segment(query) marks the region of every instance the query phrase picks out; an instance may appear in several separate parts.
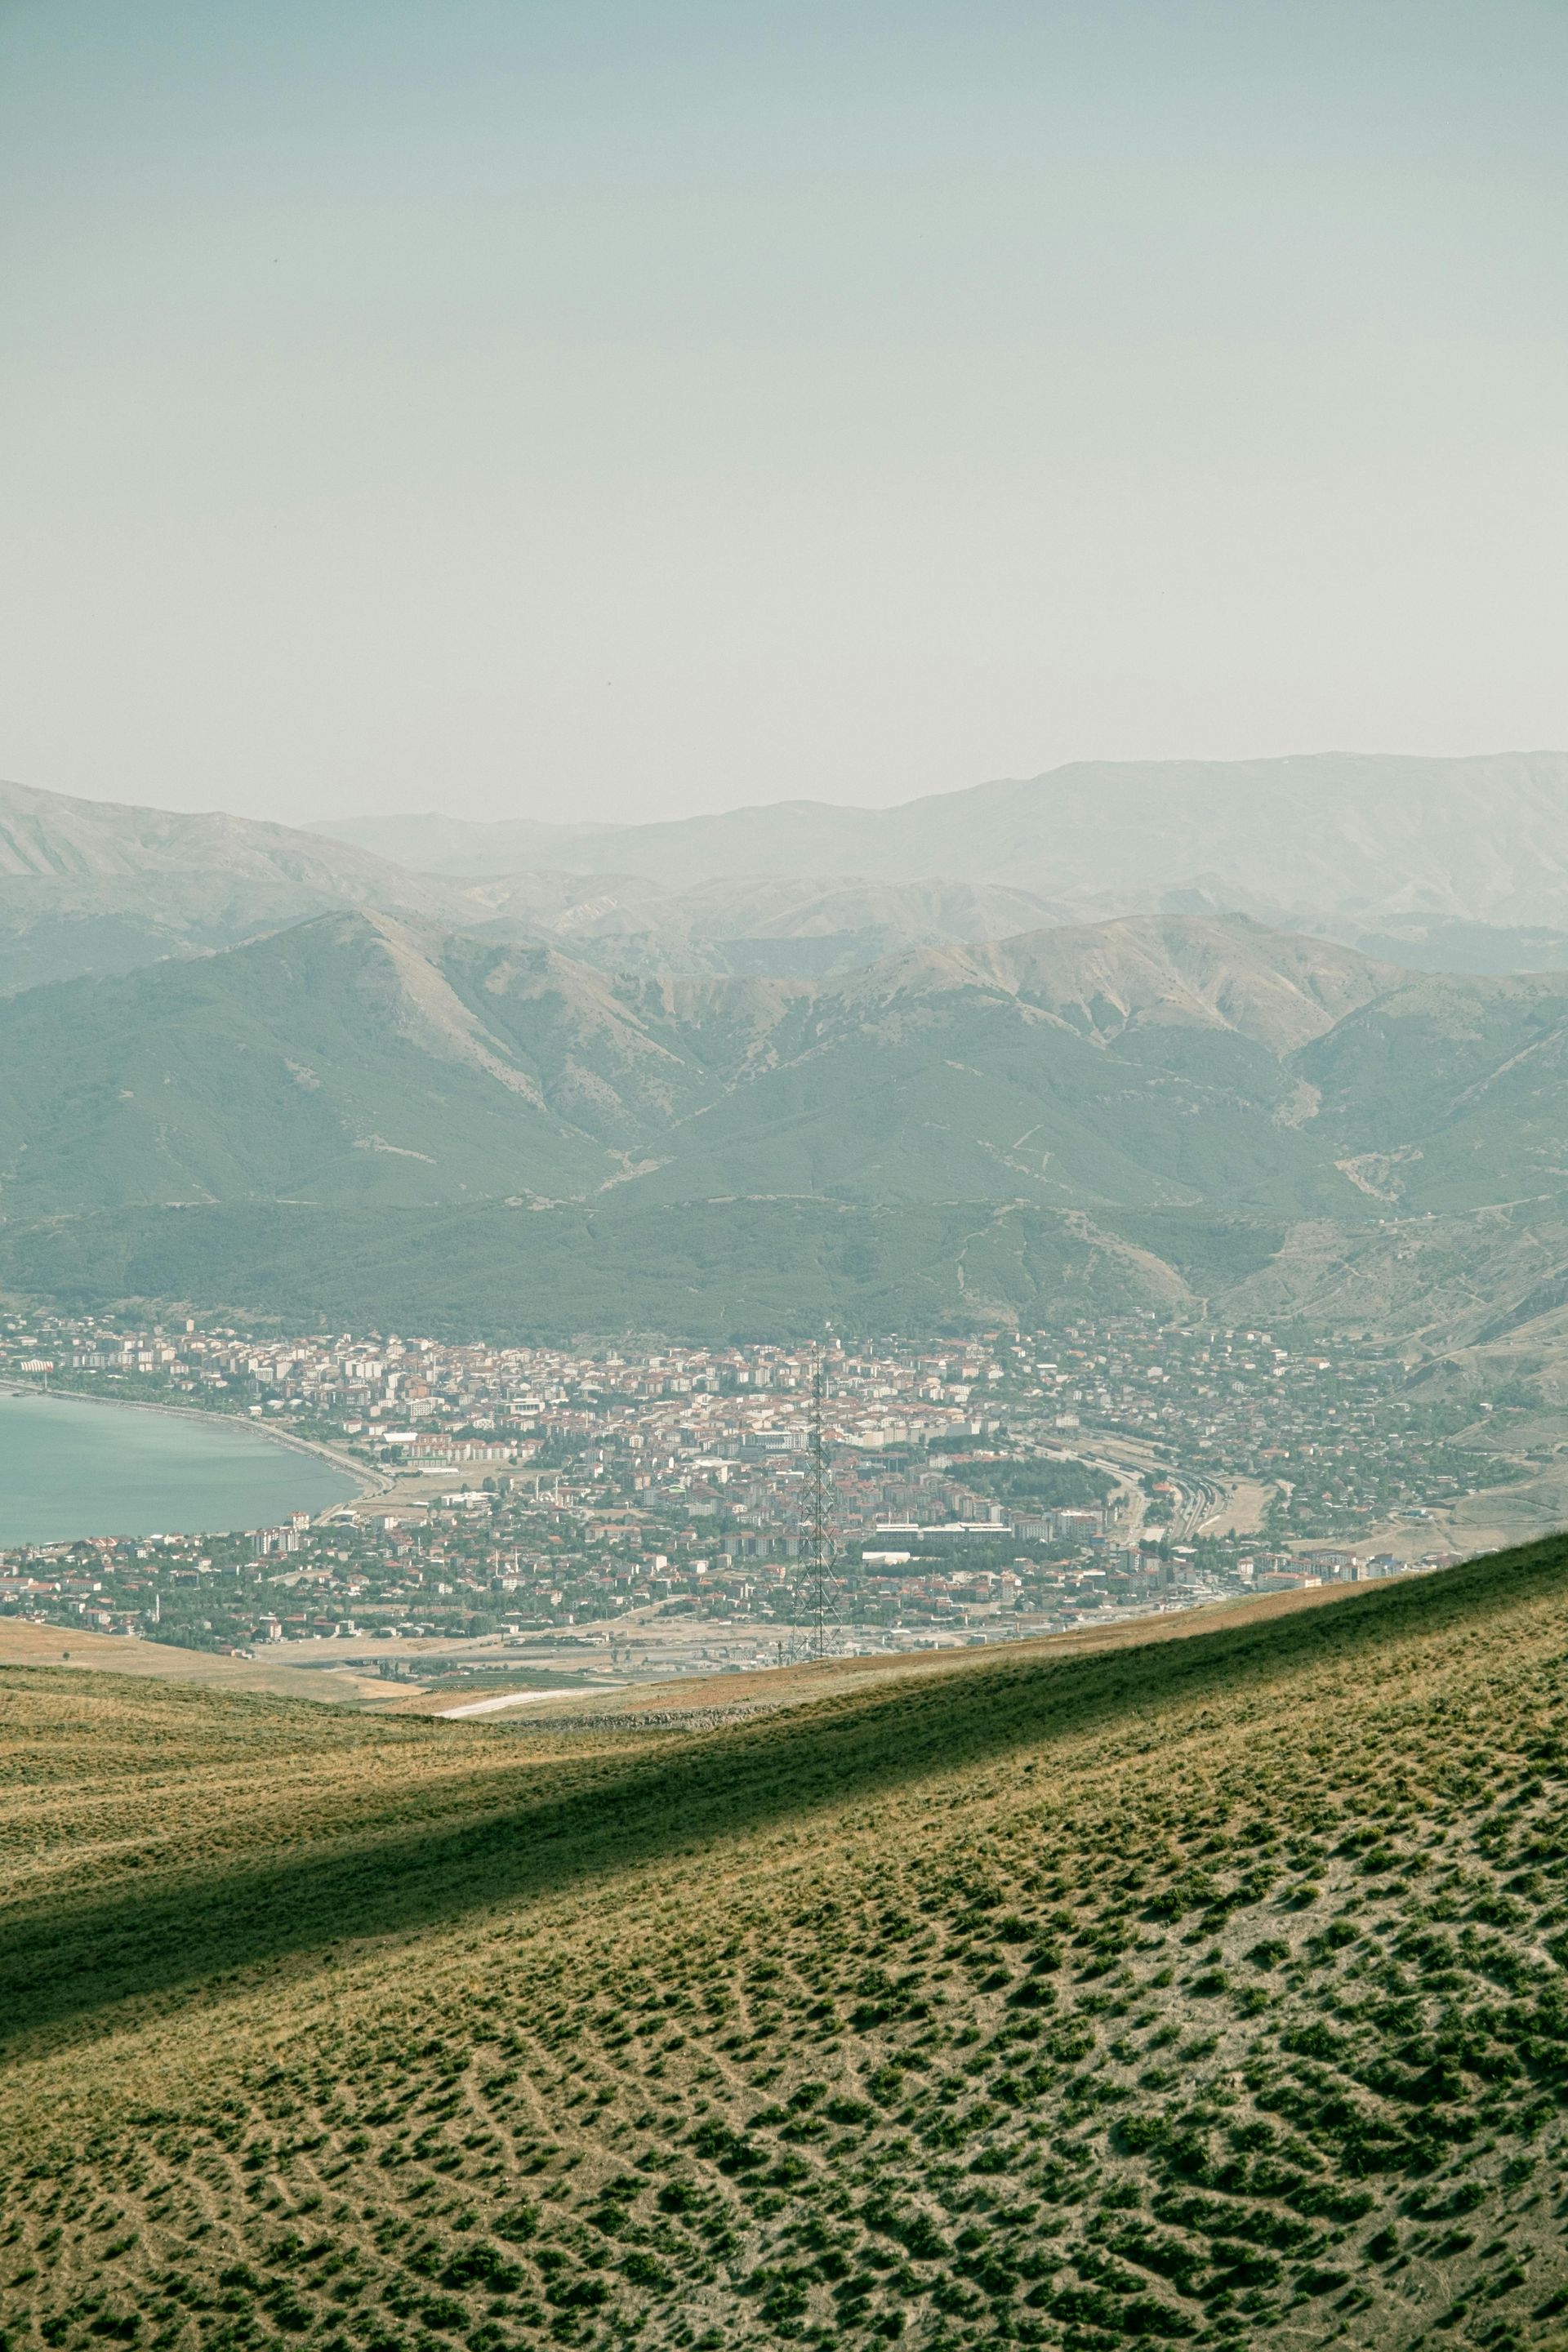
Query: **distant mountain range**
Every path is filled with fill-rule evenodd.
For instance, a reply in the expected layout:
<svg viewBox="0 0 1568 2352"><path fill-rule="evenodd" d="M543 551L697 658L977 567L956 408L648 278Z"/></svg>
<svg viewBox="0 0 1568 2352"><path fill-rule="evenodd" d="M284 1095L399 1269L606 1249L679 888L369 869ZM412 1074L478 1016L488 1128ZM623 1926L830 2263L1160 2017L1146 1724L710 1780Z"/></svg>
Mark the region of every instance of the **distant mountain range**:
<svg viewBox="0 0 1568 2352"><path fill-rule="evenodd" d="M613 825L475 823L439 814L326 823L317 830L426 874L469 885L503 919L558 936L571 951L598 962L656 969L830 973L911 945L997 937L1019 929L1148 912L1246 912L1272 926L1322 933L1416 969L1497 972L1568 968L1568 755L1540 752L1452 760L1336 754L1238 762L1078 763L1027 781L999 781L878 811L797 801L674 822Z"/></svg>
<svg viewBox="0 0 1568 2352"><path fill-rule="evenodd" d="M1006 885L934 880L903 883L846 881L785 875L706 882L678 891L637 876L603 877L544 869L502 881L468 885L470 925L497 937L548 939L565 952L609 970L817 978L858 968L906 947L981 941L1075 919L1070 904Z"/></svg>
<svg viewBox="0 0 1568 2352"><path fill-rule="evenodd" d="M628 1203L792 1195L864 1203L956 1200L1088 1210L1182 1209L1291 1217L1468 1209L1568 1186L1568 976L1412 976L1329 942L1270 932L1245 919L1153 919L1032 933L979 947L915 950L827 982L609 976L557 954L369 912L328 914L221 954L29 990L0 1006L0 1214L266 1199L328 1205L409 1205L488 1197L546 1205L623 1192Z"/></svg>
<svg viewBox="0 0 1568 2352"><path fill-rule="evenodd" d="M369 851L299 830L222 814L190 814L78 799L0 782L0 992L87 972L124 971L165 957L206 953L331 908L363 905L447 920L464 920L471 909L461 889L387 863Z"/></svg>
<svg viewBox="0 0 1568 2352"><path fill-rule="evenodd" d="M641 827L473 824L440 816L387 819L302 831L222 815L182 815L0 786L0 993L79 973L108 973L236 945L321 912L354 907L414 917L510 945L544 944L606 971L820 980L870 965L908 948L969 943L1121 916L1247 914L1269 927L1326 936L1414 968L1494 972L1568 968L1568 759L1544 753L1456 761L1334 757L1244 763L1080 767L871 812L805 802Z"/></svg>
<svg viewBox="0 0 1568 2352"><path fill-rule="evenodd" d="M336 911L215 955L32 989L0 1005L0 1268L16 1287L104 1299L125 1292L450 1328L776 1328L826 1311L904 1326L1095 1306L1268 1297L1277 1316L1313 1297L1342 1320L1358 1265L1384 1328L1504 1325L1516 1309L1554 1316L1568 1183L1568 976L1415 976L1328 941L1269 931L1246 919L1163 918L1038 931L981 946L913 950L826 981L609 975L554 951L368 910Z"/></svg>
<svg viewBox="0 0 1568 2352"><path fill-rule="evenodd" d="M1302 1052L1399 977L1331 944L1272 936L1243 921L1126 924L1037 933L983 947L914 950L828 982L610 977L556 954L367 913L332 913L220 955L27 991L0 1010L0 1213L264 1199L391 1206L489 1196L548 1204L625 1187L644 1201L794 1194L866 1202L952 1199L1068 1204L1356 1207L1367 1194L1339 1172L1303 1103Z"/></svg>
<svg viewBox="0 0 1568 2352"><path fill-rule="evenodd" d="M1568 761L1548 755L1471 761L1292 761L1221 768L1080 769L877 813L795 804L667 826L476 828L437 818L318 833L0 790L0 1278L19 1291L102 1302L129 1296L439 1330L763 1332L841 1322L887 1329L1208 1298L1233 1313L1407 1334L1417 1351L1539 1345L1568 1361Z"/></svg>
<svg viewBox="0 0 1568 2352"><path fill-rule="evenodd" d="M423 871L467 879L552 870L635 877L684 892L700 884L791 876L900 884L942 879L1039 892L1054 906L1121 914L1172 890L1214 896L1242 911L1343 916L1369 923L1394 919L1560 926L1568 920L1568 755L1544 752L1452 760L1335 754L1235 762L1080 763L1026 781L999 781L878 810L800 800L671 822L630 825L475 824L438 814L324 824L318 831Z"/></svg>

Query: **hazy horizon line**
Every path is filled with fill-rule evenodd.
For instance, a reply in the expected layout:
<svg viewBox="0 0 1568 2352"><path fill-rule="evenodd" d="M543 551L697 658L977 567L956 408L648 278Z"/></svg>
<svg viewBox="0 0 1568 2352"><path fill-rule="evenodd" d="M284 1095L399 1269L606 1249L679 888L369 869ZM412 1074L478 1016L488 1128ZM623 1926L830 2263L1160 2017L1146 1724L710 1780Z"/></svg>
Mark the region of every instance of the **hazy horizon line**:
<svg viewBox="0 0 1568 2352"><path fill-rule="evenodd" d="M701 823L749 813L809 808L851 815L875 816L985 790L1040 783L1077 771L1174 769L1216 771L1289 766L1339 761L1377 765L1478 766L1502 761L1568 761L1568 751L1547 744L1455 752L1361 750L1347 746L1210 758L1197 754L1163 754L1143 758L1074 758L1027 772L996 774L883 802L831 799L807 793L734 801L710 808L658 815L570 819L521 813L486 816L427 804L297 821L250 814L218 801L205 808L172 806L164 803L58 790L15 777L0 777L0 789L89 807L116 808L176 817L225 817L239 823L320 835L391 823L432 821L484 830L511 825L582 834L605 834Z"/></svg>

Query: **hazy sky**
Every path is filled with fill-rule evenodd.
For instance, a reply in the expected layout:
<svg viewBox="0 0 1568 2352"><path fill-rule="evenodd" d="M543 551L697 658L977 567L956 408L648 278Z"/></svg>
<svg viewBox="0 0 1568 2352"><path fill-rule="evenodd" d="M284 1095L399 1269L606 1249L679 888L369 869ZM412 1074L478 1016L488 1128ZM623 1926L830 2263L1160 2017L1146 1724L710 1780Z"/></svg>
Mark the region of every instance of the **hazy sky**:
<svg viewBox="0 0 1568 2352"><path fill-rule="evenodd" d="M605 816L672 813L798 794L882 802L1087 757L1568 747L1567 5L1552 0L0 0L0 774L58 790L302 819L381 808Z"/></svg>

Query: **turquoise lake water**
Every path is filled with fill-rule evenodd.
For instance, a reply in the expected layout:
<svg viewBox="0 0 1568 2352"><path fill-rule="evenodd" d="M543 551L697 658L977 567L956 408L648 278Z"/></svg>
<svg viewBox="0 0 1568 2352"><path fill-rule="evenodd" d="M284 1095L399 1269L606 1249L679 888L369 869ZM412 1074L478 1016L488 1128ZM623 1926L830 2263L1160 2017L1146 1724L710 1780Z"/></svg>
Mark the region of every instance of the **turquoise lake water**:
<svg viewBox="0 0 1568 2352"><path fill-rule="evenodd" d="M230 1531L276 1524L294 1509L319 1513L358 1491L353 1481L320 1458L269 1441L248 1429L69 1397L0 1391L0 1546L107 1535Z"/></svg>

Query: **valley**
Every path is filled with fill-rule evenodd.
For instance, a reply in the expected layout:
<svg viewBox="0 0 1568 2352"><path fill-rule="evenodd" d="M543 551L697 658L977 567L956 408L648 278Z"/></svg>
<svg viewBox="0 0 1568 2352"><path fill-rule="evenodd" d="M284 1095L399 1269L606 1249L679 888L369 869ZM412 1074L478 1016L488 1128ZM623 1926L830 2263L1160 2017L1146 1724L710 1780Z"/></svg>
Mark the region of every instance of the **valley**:
<svg viewBox="0 0 1568 2352"><path fill-rule="evenodd" d="M1120 0L1114 6L176 5L0 6L5 312L0 834L0 2352L1568 2352L1568 749L1562 203L1568 9Z"/></svg>
<svg viewBox="0 0 1568 2352"><path fill-rule="evenodd" d="M1422 910L1391 887L1400 826L1364 862L1357 908L1241 904L1249 794L1301 776L1233 778L1232 882L1176 889L1177 866L1094 903L1086 801L1050 874L1026 854L1039 793L966 805L967 866L941 809L910 817L873 886L848 816L837 866L810 810L642 845L635 887L540 839L517 868L420 874L361 844L75 804L11 806L10 994L0 1001L0 1376L114 1402L181 1405L332 1451L360 1492L257 1526L78 1530L0 1552L0 1750L6 1853L0 2326L19 2344L241 2352L301 2340L332 2352L841 2342L1424 2346L1562 2352L1561 1841L1554 1831L1568 1389L1568 971L1495 967L1554 920L1551 893L1427 856ZM1542 841L1555 771L1530 761L1444 787L1519 791ZM941 887L896 867L924 828L951 867ZM721 870L737 838L776 861L764 879ZM825 858L815 877L787 872L778 826ZM1440 935L1461 969L1416 968Z"/></svg>

